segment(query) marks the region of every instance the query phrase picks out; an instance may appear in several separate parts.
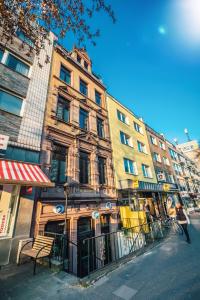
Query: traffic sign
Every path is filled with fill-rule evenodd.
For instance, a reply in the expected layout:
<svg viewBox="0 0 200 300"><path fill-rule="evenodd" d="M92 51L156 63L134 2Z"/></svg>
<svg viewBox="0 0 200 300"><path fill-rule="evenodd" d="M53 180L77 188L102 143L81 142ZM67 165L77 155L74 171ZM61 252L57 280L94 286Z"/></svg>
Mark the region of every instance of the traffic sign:
<svg viewBox="0 0 200 300"><path fill-rule="evenodd" d="M93 220L99 219L100 215L98 211L93 211L92 214L92 219L95 219Z"/></svg>
<svg viewBox="0 0 200 300"><path fill-rule="evenodd" d="M112 203L111 202L107 202L105 206L107 210L108 209L112 209Z"/></svg>
<svg viewBox="0 0 200 300"><path fill-rule="evenodd" d="M60 204L58 205L57 205L53 208L53 212L57 214L63 214L65 210L64 205Z"/></svg>

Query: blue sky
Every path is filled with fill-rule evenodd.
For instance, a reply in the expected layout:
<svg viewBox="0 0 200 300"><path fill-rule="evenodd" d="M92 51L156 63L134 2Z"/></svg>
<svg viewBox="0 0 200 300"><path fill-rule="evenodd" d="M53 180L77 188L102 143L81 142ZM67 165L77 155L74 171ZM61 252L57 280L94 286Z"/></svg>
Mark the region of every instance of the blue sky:
<svg viewBox="0 0 200 300"><path fill-rule="evenodd" d="M117 23L113 25L110 19L104 14L97 15L92 21L92 27L101 29L101 37L97 39L97 46L93 47L89 42L86 44L88 52L93 62L93 71L100 74L109 91L113 96L140 116L152 127L159 132L165 134L168 139L173 140L176 136L180 142L186 141L183 131L187 127L193 139L200 139L199 119L200 107L200 44L198 38L194 40L193 31L200 39L200 31L196 33L195 28L198 24L193 24L194 26L188 26L188 20L182 17L184 13L179 6L175 7L174 3L187 0L110 0L117 18ZM70 49L76 41L70 34L63 41L64 46ZM186 28L188 28L187 36L185 33ZM195 14L200 11L196 9ZM200 0L190 0L194 2Z"/></svg>

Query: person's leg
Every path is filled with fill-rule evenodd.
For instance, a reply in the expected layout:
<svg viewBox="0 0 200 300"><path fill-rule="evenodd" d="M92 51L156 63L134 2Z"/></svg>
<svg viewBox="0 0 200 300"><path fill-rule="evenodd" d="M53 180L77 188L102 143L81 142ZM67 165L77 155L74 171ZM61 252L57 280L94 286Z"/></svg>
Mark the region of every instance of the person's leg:
<svg viewBox="0 0 200 300"><path fill-rule="evenodd" d="M184 232L187 239L187 242L190 242L190 239L189 234L187 228L187 224L181 224L182 227Z"/></svg>

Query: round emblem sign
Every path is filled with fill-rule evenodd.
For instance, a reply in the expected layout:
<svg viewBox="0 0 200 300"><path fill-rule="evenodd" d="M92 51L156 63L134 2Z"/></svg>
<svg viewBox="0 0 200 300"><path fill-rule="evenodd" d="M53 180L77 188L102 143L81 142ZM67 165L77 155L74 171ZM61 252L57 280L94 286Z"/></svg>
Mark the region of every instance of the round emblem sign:
<svg viewBox="0 0 200 300"><path fill-rule="evenodd" d="M101 216L100 215L98 211L93 211L92 213L92 217L93 219L97 219Z"/></svg>
<svg viewBox="0 0 200 300"><path fill-rule="evenodd" d="M53 212L57 214L63 214L65 210L64 206L60 204L58 205L57 205L53 208Z"/></svg>
<svg viewBox="0 0 200 300"><path fill-rule="evenodd" d="M108 209L112 209L112 203L111 202L107 202L105 206L107 210Z"/></svg>

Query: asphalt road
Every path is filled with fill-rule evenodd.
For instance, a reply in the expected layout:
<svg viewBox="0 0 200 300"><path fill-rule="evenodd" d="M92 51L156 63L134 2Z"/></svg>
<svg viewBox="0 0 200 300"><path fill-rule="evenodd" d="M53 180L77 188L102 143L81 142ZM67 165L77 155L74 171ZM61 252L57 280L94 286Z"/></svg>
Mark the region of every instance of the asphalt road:
<svg viewBox="0 0 200 300"><path fill-rule="evenodd" d="M190 299L195 300L200 300L200 216L192 217L192 224L189 229L192 243L190 245L185 242L183 237L175 236L171 236L166 240L145 254L134 259L130 262L122 266L113 272L97 281L96 284L88 288L74 287L75 280L64 272L52 274L47 268L42 271L38 270L38 274L32 277L32 270L28 264L18 268L12 272L9 270L0 272L0 299L33 300L47 299L52 300L69 300L73 299L84 300L113 300L127 300L131 299L142 300L152 299L153 300L180 300Z"/></svg>

